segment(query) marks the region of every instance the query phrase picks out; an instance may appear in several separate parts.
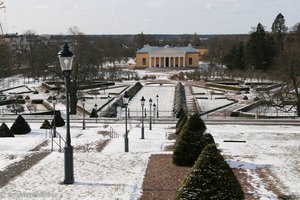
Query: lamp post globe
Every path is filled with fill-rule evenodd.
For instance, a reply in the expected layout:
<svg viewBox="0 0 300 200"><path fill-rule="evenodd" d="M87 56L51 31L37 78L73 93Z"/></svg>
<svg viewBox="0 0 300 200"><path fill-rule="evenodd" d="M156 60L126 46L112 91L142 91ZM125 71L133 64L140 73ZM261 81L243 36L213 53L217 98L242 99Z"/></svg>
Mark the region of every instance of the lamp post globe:
<svg viewBox="0 0 300 200"><path fill-rule="evenodd" d="M123 101L125 109L125 142L124 140L125 144L125 152L129 152L129 141L128 137L127 124L127 109L129 101L129 96L127 91L126 90L123 97Z"/></svg>
<svg viewBox="0 0 300 200"><path fill-rule="evenodd" d="M141 139L144 139L144 109L145 101L144 96L142 96L141 101L140 99L142 110L142 120L141 135Z"/></svg>
<svg viewBox="0 0 300 200"><path fill-rule="evenodd" d="M71 74L74 55L69 49L69 47L67 43L65 43L62 50L58 52L58 56L63 76L65 77L66 93L66 144L64 148L64 172L65 170L64 184L73 184L74 182L73 158L73 148L71 145L70 126L69 101L69 97L70 91L69 93L70 83L70 76Z"/></svg>

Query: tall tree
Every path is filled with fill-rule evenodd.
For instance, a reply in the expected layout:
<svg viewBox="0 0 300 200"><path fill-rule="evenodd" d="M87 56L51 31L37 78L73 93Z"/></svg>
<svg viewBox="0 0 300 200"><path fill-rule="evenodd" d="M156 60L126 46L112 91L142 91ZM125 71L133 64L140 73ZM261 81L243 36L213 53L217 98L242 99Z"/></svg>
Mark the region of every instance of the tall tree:
<svg viewBox="0 0 300 200"><path fill-rule="evenodd" d="M276 60L275 65L273 72L276 79L282 83L282 87L279 89L275 95L270 94L268 101L271 101L273 105L278 106L276 107L284 108L284 101L294 101L294 108L296 106L297 116L300 116L300 24L297 24L289 35L288 40L284 46L283 50L278 56ZM292 110L292 107L288 108ZM278 99L280 100L278 103Z"/></svg>
<svg viewBox="0 0 300 200"><path fill-rule="evenodd" d="M274 37L276 43L276 47L277 47L280 52L283 48L284 41L285 41L288 28L285 24L285 20L283 15L280 12L276 17L272 25L272 33Z"/></svg>
<svg viewBox="0 0 300 200"><path fill-rule="evenodd" d="M273 38L267 33L266 34L265 29L261 23L259 23L256 28L255 31L250 34L250 37L248 42L247 45L245 57L249 68L252 68L264 71L267 71L272 65L275 54L275 50Z"/></svg>

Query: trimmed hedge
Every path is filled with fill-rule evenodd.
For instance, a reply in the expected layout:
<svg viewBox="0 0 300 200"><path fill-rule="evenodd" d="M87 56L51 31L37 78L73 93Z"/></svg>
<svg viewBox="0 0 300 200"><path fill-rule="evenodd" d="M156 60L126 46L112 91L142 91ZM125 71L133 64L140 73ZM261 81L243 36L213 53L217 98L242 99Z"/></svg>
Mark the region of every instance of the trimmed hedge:
<svg viewBox="0 0 300 200"><path fill-rule="evenodd" d="M176 200L208 200L206 199L215 200L244 200L244 194L240 184L229 165L226 162L218 150L215 145L207 145L197 160L192 170L188 176L187 176L182 185L178 190L176 194Z"/></svg>
<svg viewBox="0 0 300 200"><path fill-rule="evenodd" d="M48 120L44 120L43 124L41 125L40 129L52 129L52 126Z"/></svg>
<svg viewBox="0 0 300 200"><path fill-rule="evenodd" d="M195 162L199 156L201 152L208 143L206 139L203 135L206 129L206 125L205 124L198 113L194 114L188 118L176 140L173 155L173 162L175 165L184 166L193 166Z"/></svg>
<svg viewBox="0 0 300 200"><path fill-rule="evenodd" d="M184 113L179 119L177 124L176 125L176 130L175 134L178 135L181 131L184 125L188 119L188 118Z"/></svg>
<svg viewBox="0 0 300 200"><path fill-rule="evenodd" d="M187 106L185 93L185 89L181 82L179 82L176 87L175 89L175 93L174 102L173 112L177 119L178 118L182 115L182 114L187 112Z"/></svg>
<svg viewBox="0 0 300 200"><path fill-rule="evenodd" d="M13 124L10 129L11 133L17 135L15 134L19 135L22 134L26 134L32 131L31 130L31 129L29 125L22 116L23 115L19 115Z"/></svg>

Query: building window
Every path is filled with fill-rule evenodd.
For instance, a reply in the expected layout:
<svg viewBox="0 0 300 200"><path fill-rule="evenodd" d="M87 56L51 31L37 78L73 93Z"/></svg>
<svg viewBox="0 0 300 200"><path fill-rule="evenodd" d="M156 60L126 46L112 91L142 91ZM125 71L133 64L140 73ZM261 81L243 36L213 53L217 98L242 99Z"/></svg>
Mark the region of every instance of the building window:
<svg viewBox="0 0 300 200"><path fill-rule="evenodd" d="M193 63L192 57L191 59L190 57L188 61L189 65L192 65Z"/></svg>
<svg viewBox="0 0 300 200"><path fill-rule="evenodd" d="M142 65L146 65L146 58L142 58Z"/></svg>

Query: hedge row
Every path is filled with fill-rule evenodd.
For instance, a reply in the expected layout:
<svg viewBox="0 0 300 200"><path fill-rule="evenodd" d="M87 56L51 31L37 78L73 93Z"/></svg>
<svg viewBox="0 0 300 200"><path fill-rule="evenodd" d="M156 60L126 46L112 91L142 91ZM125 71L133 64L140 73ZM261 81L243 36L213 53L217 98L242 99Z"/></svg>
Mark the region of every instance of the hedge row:
<svg viewBox="0 0 300 200"><path fill-rule="evenodd" d="M223 200L240 200L244 199L244 193L237 179L229 166L216 148L214 140L211 134L205 134L206 126L198 113L196 113L188 118L185 116L181 116L176 125L177 130L181 126L183 126L177 138L173 154L173 164L181 166L193 166L192 170L177 191L175 199L179 200L204 200L208 199ZM186 122L182 125L185 118L187 118Z"/></svg>
<svg viewBox="0 0 300 200"><path fill-rule="evenodd" d="M175 89L175 93L174 104L173 112L177 119L178 118L182 115L182 114L187 112L187 106L185 93L185 89L181 82L179 82L176 87Z"/></svg>

